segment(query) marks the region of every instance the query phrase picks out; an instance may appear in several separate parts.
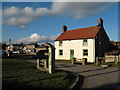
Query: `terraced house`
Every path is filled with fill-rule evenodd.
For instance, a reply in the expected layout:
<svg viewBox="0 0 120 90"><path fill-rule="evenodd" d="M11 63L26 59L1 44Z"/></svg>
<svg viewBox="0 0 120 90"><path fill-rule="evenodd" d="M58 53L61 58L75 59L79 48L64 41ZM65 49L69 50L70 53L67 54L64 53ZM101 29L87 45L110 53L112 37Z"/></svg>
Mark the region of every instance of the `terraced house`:
<svg viewBox="0 0 120 90"><path fill-rule="evenodd" d="M90 27L82 28L71 30L67 30L67 27L64 25L62 28L62 33L55 41L56 55L56 59L63 60L70 60L75 57L75 58L79 58L80 59L84 58L88 61L86 62L90 62L92 63L96 62L96 57L100 57L105 55L105 53L109 51L109 37L107 35L103 26L103 22L102 18L99 18L98 21L98 25Z"/></svg>

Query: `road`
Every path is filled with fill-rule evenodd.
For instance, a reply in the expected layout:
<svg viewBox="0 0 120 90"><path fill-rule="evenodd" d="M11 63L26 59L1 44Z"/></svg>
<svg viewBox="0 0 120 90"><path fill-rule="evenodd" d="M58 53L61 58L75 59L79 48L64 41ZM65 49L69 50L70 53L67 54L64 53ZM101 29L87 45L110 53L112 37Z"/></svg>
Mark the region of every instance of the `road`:
<svg viewBox="0 0 120 90"><path fill-rule="evenodd" d="M111 88L115 89L113 88L119 88L120 90L120 81L119 81L120 79L118 77L119 74L117 73L120 73L120 66L119 68L117 67L112 67L104 68L96 66L88 65L83 65L85 66L81 65L75 65L68 63L56 63L56 65L55 65L57 69L67 70L68 71L76 73L80 75L84 76L84 81L80 81L83 82L81 87L84 89L84 88L91 89L96 88L94 89L99 88ZM31 61L33 60L27 60L30 62L36 63L36 61L35 60Z"/></svg>
<svg viewBox="0 0 120 90"><path fill-rule="evenodd" d="M66 63L56 63L56 68L57 68L69 71L76 73L77 73L84 76L85 77L84 82L82 88L88 88L88 89L92 88L90 89L95 88L118 88L119 84L118 86L118 82L120 84L119 80L118 79L118 71L120 74L120 71L118 67L114 67L102 68L97 66L85 65L86 66L78 65L74 65Z"/></svg>

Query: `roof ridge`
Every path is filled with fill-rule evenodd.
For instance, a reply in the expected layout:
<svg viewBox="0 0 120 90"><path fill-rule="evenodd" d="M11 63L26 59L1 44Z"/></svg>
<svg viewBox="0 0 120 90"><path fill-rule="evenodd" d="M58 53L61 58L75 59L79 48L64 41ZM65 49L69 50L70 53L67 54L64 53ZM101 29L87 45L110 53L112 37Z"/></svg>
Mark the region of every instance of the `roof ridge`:
<svg viewBox="0 0 120 90"><path fill-rule="evenodd" d="M69 30L65 31L67 32L75 30L84 29L95 27L101 27L99 26L92 26L90 27L81 28Z"/></svg>

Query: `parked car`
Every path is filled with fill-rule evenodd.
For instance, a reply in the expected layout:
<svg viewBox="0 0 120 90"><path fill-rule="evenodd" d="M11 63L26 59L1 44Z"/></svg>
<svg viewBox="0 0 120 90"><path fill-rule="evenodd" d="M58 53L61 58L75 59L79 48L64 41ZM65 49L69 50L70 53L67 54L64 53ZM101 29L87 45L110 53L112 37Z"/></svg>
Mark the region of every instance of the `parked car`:
<svg viewBox="0 0 120 90"><path fill-rule="evenodd" d="M13 53L17 54L21 53L18 51L13 51Z"/></svg>

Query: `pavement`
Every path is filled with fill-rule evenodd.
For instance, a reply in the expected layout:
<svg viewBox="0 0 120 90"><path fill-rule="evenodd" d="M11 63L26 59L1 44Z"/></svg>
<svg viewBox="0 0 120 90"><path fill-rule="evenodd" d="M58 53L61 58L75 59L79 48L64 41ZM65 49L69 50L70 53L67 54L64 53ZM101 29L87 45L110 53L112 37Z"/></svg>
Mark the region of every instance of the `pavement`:
<svg viewBox="0 0 120 90"><path fill-rule="evenodd" d="M115 88L119 88L120 90L120 78L119 80L118 76L120 72L120 67L113 67L103 68L98 66L86 65L82 66L84 65L73 64L75 65L68 63L56 63L56 65L55 65L57 69L67 70L68 71L76 73L79 75L80 75L80 79L78 84L76 85L81 86L77 88L82 89L80 88L84 89L85 88L90 89L105 88L112 88L112 90ZM29 60L29 62L37 63L35 62L37 61L33 61ZM84 80L83 78L82 76L84 76Z"/></svg>

